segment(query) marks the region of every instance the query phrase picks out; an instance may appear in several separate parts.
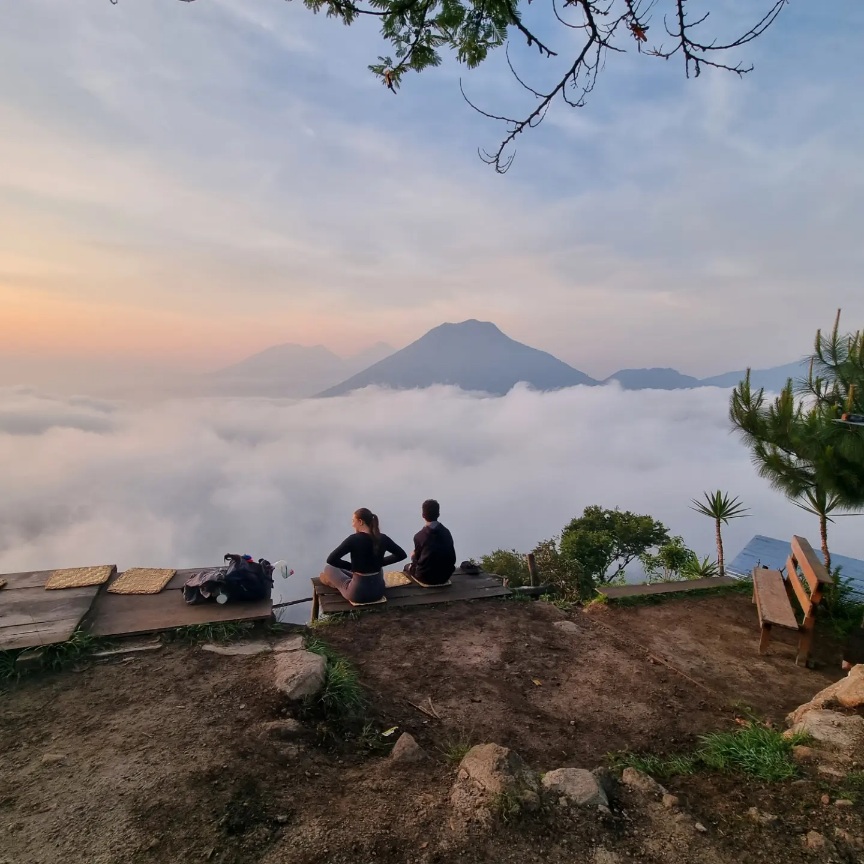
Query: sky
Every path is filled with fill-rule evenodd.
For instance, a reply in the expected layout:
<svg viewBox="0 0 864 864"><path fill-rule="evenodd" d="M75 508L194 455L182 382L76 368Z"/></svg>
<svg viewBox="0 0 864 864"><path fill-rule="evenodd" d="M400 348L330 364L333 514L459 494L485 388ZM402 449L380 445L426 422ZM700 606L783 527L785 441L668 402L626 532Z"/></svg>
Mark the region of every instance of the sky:
<svg viewBox="0 0 864 864"><path fill-rule="evenodd" d="M352 510L365 505L379 515L382 530L410 552L413 534L421 528L420 503L429 496L441 501L441 521L453 531L459 561L501 548L525 551L556 534L588 505L627 509L658 518L701 556L715 557L713 522L690 509L690 500L719 487L741 498L752 514L723 528L728 562L758 533L786 540L797 532L818 547L818 520L791 504L758 477L740 440L728 430L727 392L713 387L687 391L624 391L615 385L541 393L518 387L502 398L481 398L447 387L398 392L370 389L327 400L275 401L184 400L153 407L83 398L61 399L21 388L0 388L0 476L14 494L0 495L0 572L93 565L193 567L217 564L228 551L287 562L296 575L277 587L277 599L308 597L309 578L318 574L328 553L350 534ZM836 553L863 558L859 517L839 517L829 528L830 548Z"/></svg>
<svg viewBox="0 0 864 864"><path fill-rule="evenodd" d="M496 113L528 106L500 56L469 73L447 58L441 68L407 79L396 97L365 69L384 50L375 28L363 22L350 28L281 0L30 1L4 5L0 21L0 383L43 383L58 373L85 376L99 370L130 377L150 369L206 371L280 343L324 344L344 356L380 340L399 348L443 321L492 320L514 338L555 354L596 378L623 367L672 366L694 376L790 362L808 351L814 334L842 305L850 330L863 320L864 116L858 108L864 80L864 7L855 0L823 4L792 3L772 29L741 55L757 68L746 78L711 72L688 82L679 63L613 54L585 110L556 106L542 126L521 138L512 171L500 177L478 159L477 147L495 147L502 129L472 111L459 96L459 76L472 99ZM530 81L550 80L553 64L514 42L511 57ZM724 0L713 12L720 32L730 31L756 0ZM574 45L571 32L541 25L561 54Z"/></svg>

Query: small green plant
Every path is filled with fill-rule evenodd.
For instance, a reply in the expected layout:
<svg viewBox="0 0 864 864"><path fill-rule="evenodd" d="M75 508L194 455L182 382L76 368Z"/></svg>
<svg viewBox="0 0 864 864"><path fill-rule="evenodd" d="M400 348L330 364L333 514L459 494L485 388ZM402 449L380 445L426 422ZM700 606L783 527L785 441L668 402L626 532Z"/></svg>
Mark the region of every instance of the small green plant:
<svg viewBox="0 0 864 864"><path fill-rule="evenodd" d="M517 820L523 814L524 806L522 799L514 790L506 790L499 793L493 798L490 808L504 824L509 824Z"/></svg>
<svg viewBox="0 0 864 864"><path fill-rule="evenodd" d="M853 801L855 803L864 802L864 771L858 770L849 773L845 776L839 785L837 792L838 797Z"/></svg>
<svg viewBox="0 0 864 864"><path fill-rule="evenodd" d="M826 590L822 603L817 607L820 618L820 626L826 629L839 639L844 639L857 627L861 626L864 621L864 603L857 599L851 580L842 577L841 568L837 566L832 573L834 581Z"/></svg>
<svg viewBox="0 0 864 864"><path fill-rule="evenodd" d="M16 667L16 660L21 651L17 650L8 650L0 652L0 681L17 681L20 676L20 672Z"/></svg>
<svg viewBox="0 0 864 864"><path fill-rule="evenodd" d="M684 565L681 572L685 579L693 580L717 577L719 573L718 565L707 556L701 560L695 556Z"/></svg>
<svg viewBox="0 0 864 864"><path fill-rule="evenodd" d="M316 709L328 718L355 718L366 708L366 700L356 670L348 660L336 652L320 639L313 638L306 641L306 650L319 654L326 659L326 667L324 684L321 690L311 700L307 707Z"/></svg>
<svg viewBox="0 0 864 864"><path fill-rule="evenodd" d="M698 770L711 770L721 772L745 774L768 782L782 781L797 776L798 769L791 755L792 748L807 741L807 735L795 735L785 739L779 731L757 722L748 722L740 729L709 734L701 737L699 746L691 753L663 757L650 754L614 754L608 758L615 768L633 767L661 780L677 776L691 774Z"/></svg>
<svg viewBox="0 0 864 864"><path fill-rule="evenodd" d="M249 622L225 622L185 626L174 629L167 635L170 639L191 644L198 644L207 642L226 643L237 641L249 636L255 625Z"/></svg>
<svg viewBox="0 0 864 864"><path fill-rule="evenodd" d="M43 669L58 671L69 668L88 659L93 652L99 649L108 647L110 643L105 640L77 629L67 641L46 646L42 650L41 660Z"/></svg>
<svg viewBox="0 0 864 864"><path fill-rule="evenodd" d="M460 763L467 754L473 745L471 744L470 737L467 733L460 733L458 736L447 739L441 746L439 750L445 759L449 762L456 764Z"/></svg>

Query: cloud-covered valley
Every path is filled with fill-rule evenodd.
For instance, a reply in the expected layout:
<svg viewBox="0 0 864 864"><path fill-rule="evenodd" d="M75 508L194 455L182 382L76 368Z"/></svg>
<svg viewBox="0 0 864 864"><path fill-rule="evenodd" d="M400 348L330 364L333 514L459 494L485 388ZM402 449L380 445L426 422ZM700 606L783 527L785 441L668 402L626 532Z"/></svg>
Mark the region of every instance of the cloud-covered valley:
<svg viewBox="0 0 864 864"><path fill-rule="evenodd" d="M229 550L286 561L296 572L286 594L302 596L330 550L349 532L352 509L366 505L380 515L382 529L407 548L420 522L419 503L428 496L442 501L442 520L453 530L460 559L503 547L525 550L556 532L590 503L645 512L662 520L701 555L713 554L713 525L688 507L703 490L721 488L742 497L754 514L727 527L727 555L731 558L754 533L786 538L795 532L818 540L816 519L790 504L757 476L746 449L730 430L727 415L728 391L710 388L676 391L625 391L609 386L540 393L517 387L503 398L484 398L446 387L398 393L369 389L341 398L293 402L256 400L190 400L132 405L85 399L63 400L21 388L0 390L0 572L106 563L128 566L194 566L215 563ZM831 529L832 549L845 555L861 556L860 518L841 518Z"/></svg>

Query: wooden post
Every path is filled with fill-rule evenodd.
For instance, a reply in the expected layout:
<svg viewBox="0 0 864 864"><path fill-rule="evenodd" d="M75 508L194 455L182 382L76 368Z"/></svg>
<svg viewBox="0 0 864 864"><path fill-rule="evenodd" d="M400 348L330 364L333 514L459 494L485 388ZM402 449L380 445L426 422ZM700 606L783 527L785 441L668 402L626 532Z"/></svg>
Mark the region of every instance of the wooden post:
<svg viewBox="0 0 864 864"><path fill-rule="evenodd" d="M529 573L529 583L531 587L537 587L539 584L539 577L535 557L533 553L527 553L527 561Z"/></svg>
<svg viewBox="0 0 864 864"><path fill-rule="evenodd" d="M762 624L761 631L761 635L759 647L759 654L766 654L771 637L771 624L766 622Z"/></svg>
<svg viewBox="0 0 864 864"><path fill-rule="evenodd" d="M310 622L311 623L316 621L318 617L319 613L319 597L317 591L313 585L313 594L311 611Z"/></svg>

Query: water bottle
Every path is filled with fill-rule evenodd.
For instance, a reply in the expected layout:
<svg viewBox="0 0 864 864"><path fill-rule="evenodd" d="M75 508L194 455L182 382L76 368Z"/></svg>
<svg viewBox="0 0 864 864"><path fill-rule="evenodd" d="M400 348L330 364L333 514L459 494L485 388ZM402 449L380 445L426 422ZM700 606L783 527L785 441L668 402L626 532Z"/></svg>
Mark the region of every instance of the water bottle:
<svg viewBox="0 0 864 864"><path fill-rule="evenodd" d="M281 577L286 580L295 573L293 569L289 570L287 563L283 560L279 560L273 564L274 569L274 573L278 572Z"/></svg>

